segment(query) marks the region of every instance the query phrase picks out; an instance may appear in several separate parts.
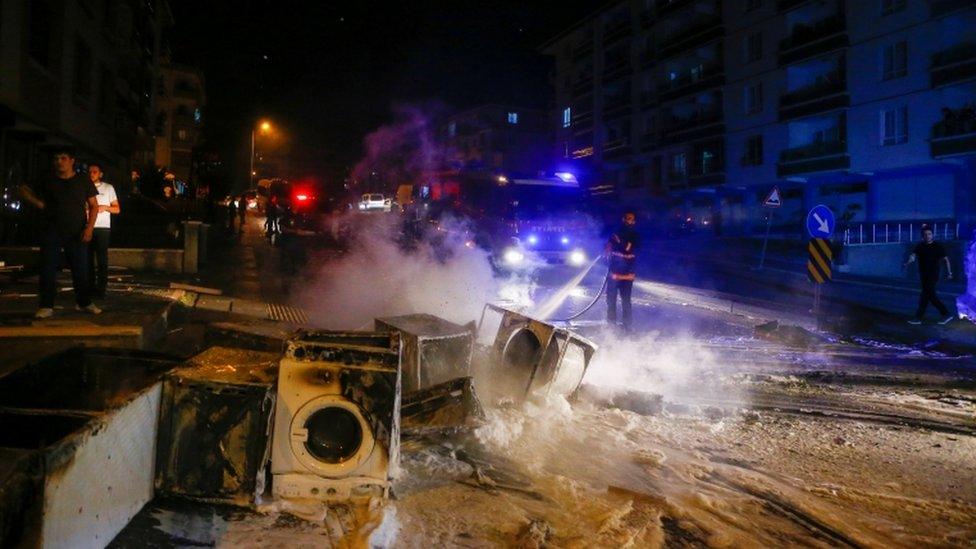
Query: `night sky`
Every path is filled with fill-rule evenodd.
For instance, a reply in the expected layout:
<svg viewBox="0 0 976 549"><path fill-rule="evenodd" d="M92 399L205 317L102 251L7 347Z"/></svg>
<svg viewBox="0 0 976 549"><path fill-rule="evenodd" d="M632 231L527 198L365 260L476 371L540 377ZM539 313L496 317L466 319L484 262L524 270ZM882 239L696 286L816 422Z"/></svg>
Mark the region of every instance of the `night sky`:
<svg viewBox="0 0 976 549"><path fill-rule="evenodd" d="M599 6L600 2L518 1L468 2L437 1L384 3L366 2L343 8L336 2L200 2L196 0L173 0L175 26L170 35L174 61L202 67L207 81L206 135L208 143L222 151L229 161L240 167L246 158L249 127L258 117L270 117L288 133L297 152L340 170L357 162L364 135L389 120L392 104L438 102L450 108L464 108L487 102L503 102L527 107L550 108L553 92L550 82L551 60L536 52L539 46Z"/></svg>

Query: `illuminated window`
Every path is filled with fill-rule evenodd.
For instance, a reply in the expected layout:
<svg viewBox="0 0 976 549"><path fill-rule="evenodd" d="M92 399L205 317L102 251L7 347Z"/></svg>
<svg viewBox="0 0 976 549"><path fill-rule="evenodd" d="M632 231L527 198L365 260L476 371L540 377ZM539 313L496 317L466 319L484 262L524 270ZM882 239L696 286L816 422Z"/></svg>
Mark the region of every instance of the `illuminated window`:
<svg viewBox="0 0 976 549"><path fill-rule="evenodd" d="M903 77L907 74L907 42L901 41L896 43L884 46L882 55L883 71L883 80L888 80Z"/></svg>
<svg viewBox="0 0 976 549"><path fill-rule="evenodd" d="M562 127L567 128L571 126L571 107L566 107L563 111Z"/></svg>
<svg viewBox="0 0 976 549"><path fill-rule="evenodd" d="M188 134L186 130L184 129L179 129L177 132L177 136L178 140L182 141L186 141L188 138Z"/></svg>
<svg viewBox="0 0 976 549"><path fill-rule="evenodd" d="M516 112L508 112L507 115L507 120L509 124L517 124L518 122L518 113Z"/></svg>
<svg viewBox="0 0 976 549"><path fill-rule="evenodd" d="M881 133L883 146L902 144L908 142L907 115L907 107L903 106L895 109L882 110L880 114Z"/></svg>

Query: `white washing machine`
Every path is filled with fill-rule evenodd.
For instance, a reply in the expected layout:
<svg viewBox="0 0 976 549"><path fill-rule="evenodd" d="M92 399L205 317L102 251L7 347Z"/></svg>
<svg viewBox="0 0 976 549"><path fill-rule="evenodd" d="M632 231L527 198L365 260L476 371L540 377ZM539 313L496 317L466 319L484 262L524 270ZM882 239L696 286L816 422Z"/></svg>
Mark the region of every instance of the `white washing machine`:
<svg viewBox="0 0 976 549"><path fill-rule="evenodd" d="M290 341L280 365L272 445L273 492L276 497L313 499L327 501L354 500L388 496L391 480L396 470L398 459L400 400L399 336L387 333L305 332Z"/></svg>

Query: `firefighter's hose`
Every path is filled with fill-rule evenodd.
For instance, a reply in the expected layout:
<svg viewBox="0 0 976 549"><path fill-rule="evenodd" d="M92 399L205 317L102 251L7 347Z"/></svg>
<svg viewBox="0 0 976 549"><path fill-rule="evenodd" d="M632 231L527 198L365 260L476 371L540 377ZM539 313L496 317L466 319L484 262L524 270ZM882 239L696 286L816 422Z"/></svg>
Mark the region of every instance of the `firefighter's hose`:
<svg viewBox="0 0 976 549"><path fill-rule="evenodd" d="M586 313L596 305L606 289L610 273L608 267L606 275L603 278L603 282L599 291L590 303L579 312L569 317L561 319L552 319L556 322L566 322L574 320Z"/></svg>

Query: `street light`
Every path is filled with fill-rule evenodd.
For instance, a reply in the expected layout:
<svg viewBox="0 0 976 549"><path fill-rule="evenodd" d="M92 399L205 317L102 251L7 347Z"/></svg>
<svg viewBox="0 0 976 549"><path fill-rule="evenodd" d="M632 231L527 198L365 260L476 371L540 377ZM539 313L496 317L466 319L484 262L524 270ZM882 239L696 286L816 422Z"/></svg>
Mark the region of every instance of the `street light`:
<svg viewBox="0 0 976 549"><path fill-rule="evenodd" d="M254 128L252 128L251 135L250 164L250 182L249 189L254 187L254 179L256 172L254 168L255 146L255 142L256 132ZM261 133L266 134L272 130L272 126L270 122L266 120L260 122L259 127Z"/></svg>

